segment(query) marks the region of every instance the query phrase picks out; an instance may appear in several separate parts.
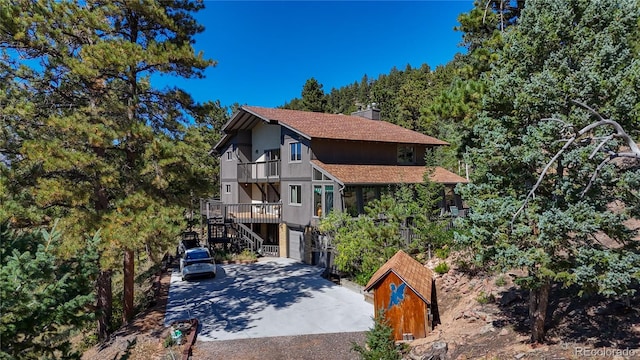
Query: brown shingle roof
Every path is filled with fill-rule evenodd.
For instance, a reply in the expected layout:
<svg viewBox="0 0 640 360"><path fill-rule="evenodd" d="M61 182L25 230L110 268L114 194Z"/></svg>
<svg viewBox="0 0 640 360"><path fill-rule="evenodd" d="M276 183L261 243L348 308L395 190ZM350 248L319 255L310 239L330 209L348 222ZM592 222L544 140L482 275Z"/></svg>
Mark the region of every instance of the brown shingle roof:
<svg viewBox="0 0 640 360"><path fill-rule="evenodd" d="M291 128L310 138L319 138L345 140L373 141L399 143L434 145L448 145L447 142L413 131L385 121L371 120L357 116L309 112L303 111L246 106L242 108L264 119L274 121Z"/></svg>
<svg viewBox="0 0 640 360"><path fill-rule="evenodd" d="M364 290L369 291L390 272L393 272L419 296L426 302L431 304L432 276L431 270L421 264L403 251L400 250L384 264L381 268L377 270L367 284Z"/></svg>
<svg viewBox="0 0 640 360"><path fill-rule="evenodd" d="M332 175L338 180L344 184L409 184L422 183L424 174L427 169L423 166L376 165L329 164L325 164L317 160L312 160L311 162ZM430 180L437 183L446 184L468 183L467 179L440 167L433 167L433 172L430 176Z"/></svg>

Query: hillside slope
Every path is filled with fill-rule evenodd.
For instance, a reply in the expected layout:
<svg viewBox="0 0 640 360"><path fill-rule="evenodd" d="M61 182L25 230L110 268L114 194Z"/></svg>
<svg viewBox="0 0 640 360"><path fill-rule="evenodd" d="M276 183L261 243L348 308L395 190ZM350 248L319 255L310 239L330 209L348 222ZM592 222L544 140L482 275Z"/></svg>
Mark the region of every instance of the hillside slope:
<svg viewBox="0 0 640 360"><path fill-rule="evenodd" d="M428 337L411 342L411 351L405 358L412 359L437 359L436 352L432 352L432 346L441 347L446 343L446 359L573 359L588 356L601 358L640 359L640 298L638 294L627 301L607 299L600 296L578 297L576 289L565 289L554 287L550 298L547 327L547 344L529 344L528 293L518 289L512 280L514 273L495 276L479 275L472 276L454 268L447 273L436 277L437 299L441 322ZM440 261L433 261L426 265L432 268Z"/></svg>

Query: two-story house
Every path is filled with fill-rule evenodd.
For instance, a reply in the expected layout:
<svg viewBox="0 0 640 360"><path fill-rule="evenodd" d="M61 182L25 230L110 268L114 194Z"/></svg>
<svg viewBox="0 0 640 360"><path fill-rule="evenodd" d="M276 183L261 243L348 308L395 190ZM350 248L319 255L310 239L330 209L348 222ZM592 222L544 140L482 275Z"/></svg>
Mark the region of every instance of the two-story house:
<svg viewBox="0 0 640 360"><path fill-rule="evenodd" d="M333 114L246 106L240 108L223 128L224 136L214 147L220 157L220 197L222 208L221 216L229 223L237 224L236 230L255 246L259 244L268 254L310 261L310 238L314 228L320 218L331 211L347 211L354 215L363 212L366 203L376 198L392 184L408 184L421 183L426 170L424 158L427 151L433 147L449 145L444 141L380 120L379 110L369 108L351 115ZM449 198L443 194L443 209L448 205L461 206L461 200L452 193L453 186L467 179L437 166L431 171L430 180L448 185Z"/></svg>

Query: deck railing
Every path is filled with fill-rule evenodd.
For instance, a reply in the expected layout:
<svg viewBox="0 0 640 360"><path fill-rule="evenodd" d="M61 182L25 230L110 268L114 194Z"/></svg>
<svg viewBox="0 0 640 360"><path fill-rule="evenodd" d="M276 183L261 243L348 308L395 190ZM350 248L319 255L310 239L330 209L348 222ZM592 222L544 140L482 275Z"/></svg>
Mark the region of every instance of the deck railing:
<svg viewBox="0 0 640 360"><path fill-rule="evenodd" d="M262 255L264 256L279 257L280 255L279 250L279 246L277 245L263 245L262 248Z"/></svg>
<svg viewBox="0 0 640 360"><path fill-rule="evenodd" d="M241 223L237 223L237 229L240 240L241 239L244 241L249 249L254 252L257 252L262 249L263 245L263 240L260 236L256 234L249 228L245 225Z"/></svg>
<svg viewBox="0 0 640 360"><path fill-rule="evenodd" d="M282 203L264 203L260 202L248 203L225 204L218 200L208 199L210 200L203 200L201 204L201 212L206 218L218 217L242 223L280 223L281 219Z"/></svg>
<svg viewBox="0 0 640 360"><path fill-rule="evenodd" d="M242 203L240 204L225 204L225 218L232 219L236 222L243 223L280 223L281 217L282 203Z"/></svg>
<svg viewBox="0 0 640 360"><path fill-rule="evenodd" d="M280 160L268 160L270 161L247 163L239 163L237 166L237 182L249 183L268 182L280 182Z"/></svg>

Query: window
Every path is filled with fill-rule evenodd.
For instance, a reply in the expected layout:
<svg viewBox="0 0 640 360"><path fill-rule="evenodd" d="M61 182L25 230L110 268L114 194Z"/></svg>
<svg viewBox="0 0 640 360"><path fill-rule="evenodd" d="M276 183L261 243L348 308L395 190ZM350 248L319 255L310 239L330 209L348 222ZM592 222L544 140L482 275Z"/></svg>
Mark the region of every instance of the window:
<svg viewBox="0 0 640 360"><path fill-rule="evenodd" d="M321 217L329 213L334 207L334 195L333 191L334 187L333 185L314 185L313 188L313 217Z"/></svg>
<svg viewBox="0 0 640 360"><path fill-rule="evenodd" d="M325 214L329 214L333 208L334 207L333 186L334 185L325 185L324 188L324 212Z"/></svg>
<svg viewBox="0 0 640 360"><path fill-rule="evenodd" d="M354 217L358 215L359 211L358 209L357 196L357 189L352 186L348 186L345 188L343 202L344 200L344 207L346 211L349 215Z"/></svg>
<svg viewBox="0 0 640 360"><path fill-rule="evenodd" d="M233 152L230 150L229 149L226 153L226 160L229 161L233 160Z"/></svg>
<svg viewBox="0 0 640 360"><path fill-rule="evenodd" d="M365 206L370 202L372 201L380 198L381 192L379 187L364 187L362 188L363 196L363 205Z"/></svg>
<svg viewBox="0 0 640 360"><path fill-rule="evenodd" d="M265 160L269 161L270 160L276 160L280 159L280 150L279 148L277 149L273 149L265 150L264 152L265 156Z"/></svg>
<svg viewBox="0 0 640 360"><path fill-rule="evenodd" d="M226 194L230 194L231 192L231 186L230 184L226 184L225 187L225 192Z"/></svg>
<svg viewBox="0 0 640 360"><path fill-rule="evenodd" d="M314 185L313 197L314 211L313 216L317 217L321 217L323 213L322 212L322 186L320 185Z"/></svg>
<svg viewBox="0 0 640 360"><path fill-rule="evenodd" d="M330 178L326 175L320 171L314 168L313 171L313 180L321 181L324 180L330 180Z"/></svg>
<svg viewBox="0 0 640 360"><path fill-rule="evenodd" d="M293 142L291 143L290 144L290 162L296 162L301 161L301 143L299 142Z"/></svg>
<svg viewBox="0 0 640 360"><path fill-rule="evenodd" d="M302 200L301 191L301 185L289 185L290 193L290 204L295 205L301 205L302 203L301 198Z"/></svg>
<svg viewBox="0 0 640 360"><path fill-rule="evenodd" d="M415 159L415 151L414 146L404 145L399 145L398 148L397 158L398 164L415 164L416 160Z"/></svg>

